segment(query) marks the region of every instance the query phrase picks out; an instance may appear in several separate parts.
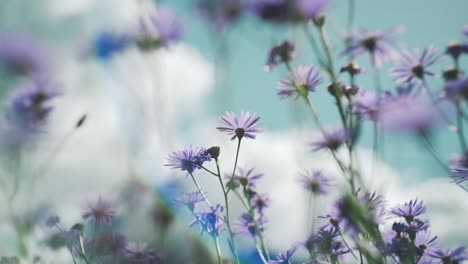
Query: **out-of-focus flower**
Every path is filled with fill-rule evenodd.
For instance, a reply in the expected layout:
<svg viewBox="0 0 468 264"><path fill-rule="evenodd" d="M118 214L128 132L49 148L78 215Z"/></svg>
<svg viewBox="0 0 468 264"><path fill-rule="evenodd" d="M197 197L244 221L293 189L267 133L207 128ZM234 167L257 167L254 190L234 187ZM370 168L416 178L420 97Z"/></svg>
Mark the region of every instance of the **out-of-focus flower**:
<svg viewBox="0 0 468 264"><path fill-rule="evenodd" d="M113 211L112 206L110 202L99 197L96 203L92 204L92 203L88 204L88 207L84 212L82 216L85 219L95 223L98 227L99 226L103 224L111 225L112 220L115 216L116 214L114 210Z"/></svg>
<svg viewBox="0 0 468 264"><path fill-rule="evenodd" d="M256 193L251 197L253 209L254 208L260 215L263 215L263 210L268 207L270 203L270 199L268 198L267 194L261 194Z"/></svg>
<svg viewBox="0 0 468 264"><path fill-rule="evenodd" d="M281 98L294 97L294 100L296 100L301 96L307 97L308 93L316 91L317 86L322 82L319 72L314 66L307 66L301 65L294 69L290 78L290 79L281 80L277 89L277 93Z"/></svg>
<svg viewBox="0 0 468 264"><path fill-rule="evenodd" d="M304 172L299 174L300 178L299 179L305 189L311 192L315 195L323 195L328 193L329 189L332 184L332 179L322 171L318 170L307 170Z"/></svg>
<svg viewBox="0 0 468 264"><path fill-rule="evenodd" d="M439 121L440 117L435 108L432 101L421 95L410 96L408 95L401 95L393 98L388 98L385 103L382 104L379 113L379 120L383 126L395 131L408 132L416 132L424 134L428 133Z"/></svg>
<svg viewBox="0 0 468 264"><path fill-rule="evenodd" d="M463 261L468 259L468 258L465 252L465 248L464 246L460 246L456 248L452 250L453 249L441 250L436 250L432 252L428 252L427 255L431 257L440 261L439 263L445 264L462 263L463 263Z"/></svg>
<svg viewBox="0 0 468 264"><path fill-rule="evenodd" d="M296 251L298 249L294 246L285 252L282 252L278 253L276 260L270 260L269 259L268 264L286 264L290 263L292 257Z"/></svg>
<svg viewBox="0 0 468 264"><path fill-rule="evenodd" d="M21 134L27 137L37 133L41 131L41 127L47 120L47 118L53 109L53 106L50 105L50 101L59 95L60 93L57 87L46 80L41 78L42 79L27 80L20 84L19 87L14 90L10 100L10 111L7 119L8 125L12 127L12 131L17 130L21 132Z"/></svg>
<svg viewBox="0 0 468 264"><path fill-rule="evenodd" d="M211 23L215 30L221 31L228 27L240 18L246 7L245 1L241 0L227 0L223 1L209 0L199 0L197 4L197 8L201 16L206 19Z"/></svg>
<svg viewBox="0 0 468 264"><path fill-rule="evenodd" d="M392 75L396 78L394 80L398 83L411 83L414 79L422 81L425 76L434 76L435 74L427 69L441 59L438 55L438 49L433 46L429 46L422 51L416 50L412 54L408 51L404 51L402 54L402 59L399 65L391 71Z"/></svg>
<svg viewBox="0 0 468 264"><path fill-rule="evenodd" d="M259 234L258 233L255 223L251 215L246 213L244 213L237 219L236 226L237 232L242 235L255 237ZM263 232L263 227L262 229L263 223L262 218L258 219L258 224L261 232Z"/></svg>
<svg viewBox="0 0 468 264"><path fill-rule="evenodd" d="M44 47L30 36L28 35L16 33L12 33L10 34L6 34L0 37L0 68L6 69L9 72L19 75L31 75L35 76L40 75L46 75L50 69L50 57Z"/></svg>
<svg viewBox="0 0 468 264"><path fill-rule="evenodd" d="M346 65L340 68L340 73L347 72L349 75L354 76L364 72L364 68L361 67L361 66L354 62L351 62Z"/></svg>
<svg viewBox="0 0 468 264"><path fill-rule="evenodd" d="M450 173L450 177L458 184L468 181L468 167L457 167L452 169Z"/></svg>
<svg viewBox="0 0 468 264"><path fill-rule="evenodd" d="M136 41L139 48L145 51L160 47L167 47L171 44L180 40L184 32L184 28L182 23L172 10L166 7L159 7L156 12L151 14L147 17L141 18L139 31L136 37Z"/></svg>
<svg viewBox="0 0 468 264"><path fill-rule="evenodd" d="M251 10L260 18L266 21L275 23L296 22L303 22L315 18L323 12L325 11L330 1L328 0L255 0L250 5Z"/></svg>
<svg viewBox="0 0 468 264"><path fill-rule="evenodd" d="M100 59L105 60L112 58L112 56L125 50L131 43L131 38L125 34L121 34L112 32L107 32L105 31L98 34L93 42L91 47L85 51L85 57L93 55Z"/></svg>
<svg viewBox="0 0 468 264"><path fill-rule="evenodd" d="M231 140L233 140L237 137L240 141L244 137L252 139L255 139L257 133L263 132L263 128L258 122L261 118L256 114L251 114L248 112L242 110L238 119L233 112L228 112L223 116L219 116L218 119L221 125L215 128L221 131L226 132L230 135L232 135Z"/></svg>
<svg viewBox="0 0 468 264"><path fill-rule="evenodd" d="M46 221L46 226L49 227L53 227L57 225L60 221L60 217L56 215L52 215L48 217Z"/></svg>
<svg viewBox="0 0 468 264"><path fill-rule="evenodd" d="M190 146L186 148L181 150L179 150L174 152L167 157L168 163L164 166L168 166L174 169L179 169L182 171L187 171L188 174L193 173L193 170L200 169L203 163L211 160L211 156L206 151L204 148L199 148Z"/></svg>
<svg viewBox="0 0 468 264"><path fill-rule="evenodd" d="M223 208L221 205L218 205L209 209L211 210L207 212L200 212L195 214L195 219L190 223L190 227L196 224L199 224L201 229L201 235L205 232L214 237L217 237L222 230L223 225L224 221L221 215Z"/></svg>
<svg viewBox="0 0 468 264"><path fill-rule="evenodd" d="M115 255L123 253L125 253L126 246L127 244L126 237L118 233L112 232L109 232L111 231L100 234L96 241L96 245L95 245L97 253L98 252L102 255L108 255L110 254Z"/></svg>
<svg viewBox="0 0 468 264"><path fill-rule="evenodd" d="M458 60L459 56L462 54L467 54L468 52L468 44L466 43L451 42L447 47L445 52L446 54L451 56L453 59Z"/></svg>
<svg viewBox="0 0 468 264"><path fill-rule="evenodd" d="M233 178L236 183L233 183L239 185L246 187L250 187L250 188L254 187L256 183L256 182L265 174L256 172L254 167L249 167L245 166L247 167L238 167L236 172ZM228 179L230 179L231 178L229 174Z"/></svg>
<svg viewBox="0 0 468 264"><path fill-rule="evenodd" d="M193 192L185 194L185 196L179 199L176 199L176 203L177 202L183 205L187 206L188 209L192 212L194 212L196 204L197 204L204 201L205 200L201 192L199 191L195 191L197 192Z"/></svg>
<svg viewBox="0 0 468 264"><path fill-rule="evenodd" d="M418 199L414 199L416 200L410 200L409 202L402 204L396 206L390 210L390 214L391 214L398 217L402 217L409 223L410 223L415 220L415 218L425 213L426 212L426 208L423 203L423 201L418 201Z"/></svg>
<svg viewBox="0 0 468 264"><path fill-rule="evenodd" d="M462 29L462 34L466 36L467 38L468 36L468 24L466 25L464 25Z"/></svg>
<svg viewBox="0 0 468 264"><path fill-rule="evenodd" d="M326 131L322 134L316 139L312 140L310 144L313 148L313 152L321 149L329 149L333 151L337 150L340 146L344 144L348 138L348 134L345 130L341 129L336 129L338 130L334 130Z"/></svg>
<svg viewBox="0 0 468 264"><path fill-rule="evenodd" d="M385 31L374 30L376 31L360 30L355 32L349 36L347 36L352 44L341 53L343 55L350 55L353 59L367 52L371 57L372 66L378 68L386 61L398 59L398 54L396 50L398 45L394 40L394 36L403 32L403 27L395 27Z"/></svg>
<svg viewBox="0 0 468 264"><path fill-rule="evenodd" d="M125 247L125 254L126 260L133 264L145 264L160 263L160 259L158 255L155 251L151 249L144 243L140 242L141 243L133 242L128 242L126 246Z"/></svg>
<svg viewBox="0 0 468 264"><path fill-rule="evenodd" d="M375 92L365 92L363 91L354 96L351 101L352 112L361 116L365 120L377 121L379 116L379 111L380 105L379 101L380 99Z"/></svg>
<svg viewBox="0 0 468 264"><path fill-rule="evenodd" d="M275 46L271 48L268 54L267 60L265 68L268 72L274 69L278 64L283 63L288 63L294 59L295 55L295 45L291 42L287 40L281 42Z"/></svg>
<svg viewBox="0 0 468 264"><path fill-rule="evenodd" d="M445 88L446 93L449 98L455 98L459 96L463 99L468 100L468 76L466 77L462 77L460 78L446 83Z"/></svg>
<svg viewBox="0 0 468 264"><path fill-rule="evenodd" d="M332 258L336 258L338 256L346 254L350 252L341 242L336 239L339 237L339 229L332 227L321 227L317 234L313 235L307 240L305 244L307 248L311 251L313 250L321 254L332 256Z"/></svg>

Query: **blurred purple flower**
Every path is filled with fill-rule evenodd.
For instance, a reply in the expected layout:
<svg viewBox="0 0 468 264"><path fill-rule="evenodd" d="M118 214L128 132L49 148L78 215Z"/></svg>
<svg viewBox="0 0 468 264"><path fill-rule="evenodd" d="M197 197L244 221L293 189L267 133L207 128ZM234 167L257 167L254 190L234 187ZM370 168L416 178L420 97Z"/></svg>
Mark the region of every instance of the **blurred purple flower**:
<svg viewBox="0 0 468 264"><path fill-rule="evenodd" d="M468 167L457 167L451 169L450 176L453 180L454 182L458 184L463 183L466 181L468 181Z"/></svg>
<svg viewBox="0 0 468 264"><path fill-rule="evenodd" d="M294 100L296 100L301 96L306 97L309 92L315 92L317 87L322 81L318 70L313 66L307 66L301 65L294 69L289 79L281 80L278 87L277 93L281 98L294 97Z"/></svg>
<svg viewBox="0 0 468 264"><path fill-rule="evenodd" d="M140 21L140 25L139 32L136 37L136 40L139 47L144 50L149 50L160 47L167 47L171 44L180 40L183 34L184 30L183 24L172 10L166 7L159 7L156 12L149 15L149 18L142 18Z"/></svg>
<svg viewBox="0 0 468 264"><path fill-rule="evenodd" d="M466 36L467 38L468 36L468 24L466 25L464 25L462 29L462 34Z"/></svg>
<svg viewBox="0 0 468 264"><path fill-rule="evenodd" d="M189 226L192 226L199 223L201 230L201 235L205 232L214 237L217 237L222 230L223 225L224 221L221 215L223 208L221 205L217 205L211 208L209 212L200 212L195 214L195 219L191 222Z"/></svg>
<svg viewBox="0 0 468 264"><path fill-rule="evenodd" d="M329 0L295 0L295 2L296 8L301 17L307 20L316 18L320 14L325 11L331 1Z"/></svg>
<svg viewBox="0 0 468 264"><path fill-rule="evenodd" d="M380 105L379 101L380 99L375 92L365 92L363 91L354 96L351 101L351 105L352 113L356 114L361 115L364 120L377 121L379 116L379 109Z"/></svg>
<svg viewBox="0 0 468 264"><path fill-rule="evenodd" d="M448 97L454 99L459 96L460 97L466 99L464 100L468 100L468 76L464 77L462 77L456 80L450 81L446 83L445 88L446 93Z"/></svg>
<svg viewBox="0 0 468 264"><path fill-rule="evenodd" d="M256 228L255 223L251 215L246 213L244 213L237 219L236 226L237 232L242 235L256 237L258 233ZM257 222L259 226L261 232L263 232L263 221L261 217Z"/></svg>
<svg viewBox="0 0 468 264"><path fill-rule="evenodd" d="M253 209L254 208L260 215L263 215L263 210L269 206L270 204L270 200L267 195L268 194L258 194L256 191L255 194L251 197Z"/></svg>
<svg viewBox="0 0 468 264"><path fill-rule="evenodd" d="M253 167L239 167L237 168L237 172L234 176L234 179L236 182L238 184L245 187L250 187L250 188L254 187L257 181L264 175L263 173L259 173L254 171L256 169ZM230 175L229 178L231 178Z"/></svg>
<svg viewBox="0 0 468 264"><path fill-rule="evenodd" d="M110 59L114 55L121 52L127 48L131 42L131 39L127 36L123 34L119 34L108 32L100 32L97 36L93 43L92 50L84 52L86 56L93 55L100 59L106 60Z"/></svg>
<svg viewBox="0 0 468 264"><path fill-rule="evenodd" d="M281 42L277 45L270 49L268 55L266 64L265 68L268 72L269 71L273 70L278 64L283 63L288 63L294 59L295 55L295 45L291 42L287 40Z"/></svg>
<svg viewBox="0 0 468 264"><path fill-rule="evenodd" d="M85 220L89 220L90 222L94 222L97 226L101 226L103 224L111 225L112 220L115 216L116 214L114 210L113 211L112 206L110 202L99 197L96 203L92 204L92 203L88 204L88 208L84 211L82 216Z"/></svg>
<svg viewBox="0 0 468 264"><path fill-rule="evenodd" d="M361 66L354 62L351 62L346 65L340 68L340 73L347 72L349 75L354 76L361 73L365 72L364 68L361 67Z"/></svg>
<svg viewBox="0 0 468 264"><path fill-rule="evenodd" d="M199 191L195 191L197 192L193 192L185 194L183 198L177 199L176 198L176 202L177 202L188 207L188 209L192 212L194 212L196 204L197 204L204 201L204 198L201 192Z"/></svg>
<svg viewBox="0 0 468 264"><path fill-rule="evenodd" d="M323 12L329 4L330 0L252 0L250 6L251 10L260 18L266 21L275 23L296 22L303 22L306 20L313 19Z"/></svg>
<svg viewBox="0 0 468 264"><path fill-rule="evenodd" d="M198 0L196 7L201 16L208 20L213 26L216 31L221 31L225 29L239 19L243 12L246 7L243 0L227 0L223 1L211 0Z"/></svg>
<svg viewBox="0 0 468 264"><path fill-rule="evenodd" d="M237 137L240 141L244 137L252 139L255 139L256 135L254 134L263 132L263 128L258 122L261 118L256 114L251 114L248 112L241 110L239 120L233 112L228 112L223 116L219 116L218 119L221 124L221 126L215 128L223 132L226 132L230 135L232 135L231 140L233 140Z"/></svg>
<svg viewBox="0 0 468 264"><path fill-rule="evenodd" d="M394 36L403 32L403 27L395 27L385 31L374 30L376 31L361 30L357 31L346 37L349 38L352 44L341 53L343 55L350 55L353 59L367 52L370 54L372 66L378 69L385 61L398 59L397 44L393 39Z"/></svg>
<svg viewBox="0 0 468 264"><path fill-rule="evenodd" d="M270 260L266 263L271 264L286 264L290 263L292 257L296 251L298 249L294 246L285 252L282 252L278 253L276 260Z"/></svg>
<svg viewBox="0 0 468 264"><path fill-rule="evenodd" d="M410 83L416 79L422 82L425 76L434 76L435 74L427 69L430 65L431 66L440 60L441 57L438 54L438 49L433 46L429 46L420 53L417 49L412 54L408 51L402 51L402 59L398 67L391 70L392 75L395 77L395 81L400 84L403 83Z"/></svg>
<svg viewBox="0 0 468 264"><path fill-rule="evenodd" d="M203 163L211 160L211 156L206 151L204 148L200 148L190 146L184 149L176 151L171 154L166 158L168 163L164 166L168 166L174 169L179 169L182 171L187 171L188 174L193 173L193 170L200 169Z"/></svg>
<svg viewBox="0 0 468 264"><path fill-rule="evenodd" d="M97 251L102 254L107 255L105 254L110 254L117 255L115 254L125 253L125 251L127 244L126 237L118 233L112 232L113 231L110 231L100 234L96 242L96 251Z"/></svg>
<svg viewBox="0 0 468 264"><path fill-rule="evenodd" d="M44 47L29 35L17 33L9 33L11 34L6 34L0 37L0 65L10 72L19 75L45 75L48 73L50 65L50 57Z"/></svg>
<svg viewBox="0 0 468 264"><path fill-rule="evenodd" d="M305 244L306 248L313 252L313 250L318 253L326 255L338 256L346 254L350 252L341 242L336 239L340 236L339 229L332 227L321 227L317 233L317 234L313 235L307 240Z"/></svg>
<svg viewBox="0 0 468 264"><path fill-rule="evenodd" d="M311 192L315 195L324 195L328 193L329 189L332 184L332 180L330 176L325 174L323 171L317 170L307 170L303 173L299 174L300 178L299 180L302 184L305 189Z"/></svg>
<svg viewBox="0 0 468 264"><path fill-rule="evenodd" d="M322 149L329 149L333 151L337 150L340 146L344 144L348 138L348 133L343 129L338 129L336 130L326 131L322 134L316 139L312 141L311 141L310 145L313 147L313 151L316 151Z"/></svg>
<svg viewBox="0 0 468 264"><path fill-rule="evenodd" d="M463 261L468 259L468 258L465 252L465 248L464 246L460 246L452 250L451 249L443 250L436 250L432 252L428 252L427 254L428 256L439 260L441 264L452 264L463 263Z"/></svg>
<svg viewBox="0 0 468 264"><path fill-rule="evenodd" d="M149 264L160 263L159 258L159 257L155 251L151 249L144 243L140 242L141 243L133 242L128 242L126 246L125 247L125 254L126 260L133 264Z"/></svg>
<svg viewBox="0 0 468 264"><path fill-rule="evenodd" d="M57 215L52 215L48 217L46 221L46 226L50 228L51 227L55 227L60 221L60 217Z"/></svg>
<svg viewBox="0 0 468 264"><path fill-rule="evenodd" d="M415 220L415 218L425 213L426 212L426 208L423 203L423 201L418 201L418 199L414 199L416 200L410 200L410 201L403 204L400 204L391 209L389 213L393 215L398 217L402 217L409 223L410 223Z"/></svg>

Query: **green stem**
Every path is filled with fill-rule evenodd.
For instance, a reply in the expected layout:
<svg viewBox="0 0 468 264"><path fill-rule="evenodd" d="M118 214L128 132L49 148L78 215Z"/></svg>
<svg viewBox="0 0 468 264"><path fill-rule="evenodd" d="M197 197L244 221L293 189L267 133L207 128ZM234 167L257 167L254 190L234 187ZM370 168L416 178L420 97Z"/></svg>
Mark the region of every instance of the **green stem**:
<svg viewBox="0 0 468 264"><path fill-rule="evenodd" d="M210 207L208 208L212 208L212 204L210 203L208 199L205 195L200 186L198 182L195 178L193 174L194 173L189 173L191 177L199 192L200 192L208 206Z"/></svg>
<svg viewBox="0 0 468 264"><path fill-rule="evenodd" d="M357 262L360 263L359 259L358 258L355 254L352 249L347 242L344 237L340 229L339 231L338 229L339 233L339 234L343 242L350 252Z"/></svg>
<svg viewBox="0 0 468 264"><path fill-rule="evenodd" d="M234 233L231 226L230 219L230 215L228 198L228 194L225 188L224 183L221 176L218 159L216 157L215 161L217 169L217 176L223 192L225 205L226 211L226 222L228 229L229 235L231 240L233 251L236 261L236 263L240 264L240 262L234 237Z"/></svg>
<svg viewBox="0 0 468 264"><path fill-rule="evenodd" d="M213 239L216 249L218 264L223 264L222 256L221 255L221 251L219 243L218 238L217 236L213 236Z"/></svg>
<svg viewBox="0 0 468 264"><path fill-rule="evenodd" d="M429 152L432 156L446 172L450 173L450 169L437 154L428 137L424 134L422 134L423 143L424 142L426 147L429 151Z"/></svg>
<svg viewBox="0 0 468 264"><path fill-rule="evenodd" d="M307 25L305 22L303 25L303 30L311 46L319 64L322 68L324 68L326 67L320 55L320 53L318 45L314 37L310 31L308 30Z"/></svg>
<svg viewBox="0 0 468 264"><path fill-rule="evenodd" d="M233 180L237 166L240 149L241 143L241 138L238 138L238 143L236 153L235 161L231 177L231 180ZM230 189L228 189L227 193L229 193Z"/></svg>

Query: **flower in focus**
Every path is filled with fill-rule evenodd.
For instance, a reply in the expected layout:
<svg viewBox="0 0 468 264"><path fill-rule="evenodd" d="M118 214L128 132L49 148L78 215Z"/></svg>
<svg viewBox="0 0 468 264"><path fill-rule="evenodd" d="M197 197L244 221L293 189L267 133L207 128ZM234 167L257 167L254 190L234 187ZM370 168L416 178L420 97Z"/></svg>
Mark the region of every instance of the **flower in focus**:
<svg viewBox="0 0 468 264"><path fill-rule="evenodd" d="M182 171L187 171L188 174L193 173L193 170L200 169L203 163L211 160L210 154L206 152L205 148L199 148L190 146L184 149L176 151L169 155L167 158L168 163L164 166L168 166L174 169L179 169Z"/></svg>
<svg viewBox="0 0 468 264"><path fill-rule="evenodd" d="M301 96L306 97L309 92L314 92L322 80L319 75L319 71L313 66L306 66L302 65L294 69L292 73L291 79L281 80L277 89L277 93L281 98L294 97L294 100L296 100Z"/></svg>
<svg viewBox="0 0 468 264"><path fill-rule="evenodd" d="M343 55L349 55L353 58L360 56L366 52L370 54L371 58L371 62L373 67L378 68L386 61L395 59L399 56L396 50L398 45L393 39L394 36L403 32L403 27L395 27L385 31L374 30L374 31L362 30L355 32L351 35L347 36L352 44L341 53Z"/></svg>
<svg viewBox="0 0 468 264"><path fill-rule="evenodd" d="M182 23L171 9L164 7L159 7L155 13L149 15L149 18L142 18L140 21L140 25L139 32L136 37L136 42L141 49L145 51L160 47L167 47L171 44L178 41L182 37L184 30Z"/></svg>
<svg viewBox="0 0 468 264"><path fill-rule="evenodd" d="M465 252L465 248L463 245L452 250L451 249L443 250L436 250L432 252L429 252L427 255L440 261L439 263L446 264L452 264L463 263L463 261L468 259L468 258Z"/></svg>
<svg viewBox="0 0 468 264"><path fill-rule="evenodd" d="M196 204L197 204L204 201L205 200L201 192L200 191L196 191L196 192L187 193L184 197L180 199L176 199L177 202L188 207L188 209L192 212L194 212Z"/></svg>
<svg viewBox="0 0 468 264"><path fill-rule="evenodd" d="M278 253L276 260L270 260L266 263L271 264L286 264L290 263L292 257L296 251L297 248L294 246L285 252L282 252Z"/></svg>
<svg viewBox="0 0 468 264"><path fill-rule="evenodd" d="M329 188L332 184L332 182L331 178L324 174L323 171L307 170L303 173L299 174L300 175L300 179L299 179L305 189L311 192L315 195L323 195L327 193Z"/></svg>
<svg viewBox="0 0 468 264"><path fill-rule="evenodd" d="M410 83L416 79L422 81L425 76L432 76L436 75L432 72L427 70L428 67L431 66L441 59L440 58L437 53L438 53L438 49L432 46L425 48L421 53L417 49L413 54L405 50L402 54L402 59L400 65L391 71L397 83Z"/></svg>
<svg viewBox="0 0 468 264"><path fill-rule="evenodd" d="M257 133L263 132L263 128L258 122L261 117L256 114L251 114L245 111L241 111L239 120L233 112L228 112L223 116L219 116L218 119L222 125L215 128L221 131L226 132L230 135L232 135L231 140L233 140L237 137L240 141L244 137L252 139L255 139Z"/></svg>
<svg viewBox="0 0 468 264"><path fill-rule="evenodd" d="M390 214L391 214L398 217L402 217L408 222L406 223L411 223L416 217L421 215L425 213L426 212L426 208L423 203L422 201L418 201L418 199L414 199L416 200L410 200L409 202L402 204L396 206L390 210Z"/></svg>
<svg viewBox="0 0 468 264"><path fill-rule="evenodd" d="M418 255L423 255L424 253L431 252L432 252L439 248L439 244L437 240L437 236L432 237L429 231L421 231L416 234L416 236L414 244L415 244Z"/></svg>
<svg viewBox="0 0 468 264"><path fill-rule="evenodd" d="M266 64L265 68L268 72L269 71L273 70L278 64L283 63L287 63L293 60L295 56L295 48L294 44L289 41L286 40L281 42L277 45L270 49L268 55Z"/></svg>
<svg viewBox="0 0 468 264"><path fill-rule="evenodd" d="M103 224L111 225L111 220L115 217L116 213L115 212L112 208L111 203L99 197L96 203L92 204L88 204L88 207L84 212L82 216L85 220L90 220L88 221L93 222L98 226L99 226Z"/></svg>
<svg viewBox="0 0 468 264"><path fill-rule="evenodd" d="M343 129L339 129L337 130L329 131L325 131L324 133L320 135L320 137L312 141L310 144L313 148L313 152L321 149L329 149L333 151L337 150L340 146L344 144L348 138L348 133Z"/></svg>
<svg viewBox="0 0 468 264"><path fill-rule="evenodd" d="M19 75L32 75L34 76L47 74L50 64L47 53L44 48L39 43L29 36L23 34L16 33L12 34L5 34L0 37L0 68L4 68L9 72Z"/></svg>
<svg viewBox="0 0 468 264"><path fill-rule="evenodd" d="M125 256L127 260L129 263L148 264L155 263L159 263L159 257L155 251L151 249L144 243L140 242L141 243L133 242L128 242L126 246L125 247Z"/></svg>
<svg viewBox="0 0 468 264"><path fill-rule="evenodd" d="M217 237L222 230L224 220L221 214L224 208L220 205L210 208L210 211L206 212L200 212L195 214L195 219L191 222L189 226L192 226L199 223L201 230L201 235L205 232L214 237Z"/></svg>
<svg viewBox="0 0 468 264"><path fill-rule="evenodd" d="M242 0L227 0L223 1L209 0L199 0L197 4L197 8L201 16L208 20L213 26L216 31L221 31L229 26L239 19L245 9L245 5Z"/></svg>

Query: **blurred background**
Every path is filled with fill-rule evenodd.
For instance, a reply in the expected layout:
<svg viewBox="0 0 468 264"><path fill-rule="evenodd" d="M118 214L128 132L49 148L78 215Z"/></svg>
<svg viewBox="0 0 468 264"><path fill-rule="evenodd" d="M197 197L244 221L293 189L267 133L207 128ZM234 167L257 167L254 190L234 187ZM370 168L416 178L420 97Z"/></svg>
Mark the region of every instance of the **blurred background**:
<svg viewBox="0 0 468 264"><path fill-rule="evenodd" d="M311 153L307 143L316 132L306 107L279 98L275 91L277 82L288 73L282 66L269 73L264 68L268 51L272 46L285 39L293 40L297 47L296 64L315 64L315 57L301 28L291 26L266 24L251 16L245 16L227 29L215 30L189 0L146 1L142 0L4 0L0 5L0 39L14 34L24 36L29 48L40 49L47 62L50 79L58 88L61 95L53 100L53 109L44 132L34 144L23 151L19 164L21 175L25 175L15 198L12 217L5 198L0 200L0 256L17 254L18 236L11 222L20 221L38 208L57 213L65 225L70 226L81 220L82 209L90 202L102 197L114 201L120 218L116 224L130 239L155 244L164 238L169 249L182 236L190 237L198 247L204 247L197 228L189 228L190 216L181 208L171 209L173 200L193 188L183 172L177 173L164 166L167 154L188 145L205 146L221 146L221 170L228 172L232 169L236 144L215 129L217 117L227 111L239 112L243 109L259 114L266 131L254 141L245 141L240 156L239 164L253 166L266 174L258 188L269 193L272 204L267 213L269 220L266 236L273 251L285 250L303 237L307 196L297 183L297 172L306 168L319 168L339 172L327 154ZM371 149L372 145L371 128L365 127L358 151L366 178L370 186L394 203L418 197L426 202L433 230L448 246L467 241L468 226L464 224L468 207L465 193L449 182L445 173L422 147L418 139L409 135L386 135L376 173L370 176ZM421 49L432 44L444 50L450 41L459 40L466 20L467 0L418 0L410 1L358 0L356 4L355 24L357 28L384 29L403 24L406 30L398 39L404 47ZM104 32L116 33L131 32L138 24L138 19L154 5L171 7L183 22L184 33L181 41L168 47L144 52L133 46L111 56L99 50L99 38ZM347 1L334 1L330 7L327 28L336 54L344 48L341 39L346 29ZM31 255L39 254L52 263L71 263L66 251L53 252L37 241L44 241L48 231L38 227L26 241ZM332 127L340 122L333 108L333 100L322 83L322 89L312 95L312 100L326 126ZM458 150L453 132L447 127L440 127L434 135L435 147L446 161ZM21 82L4 74L0 78L0 108L5 111L11 93ZM216 180L200 174L200 182L212 200L223 201ZM2 151L2 173L7 173L14 162L6 149ZM384 88L393 90L394 86L385 65L381 75ZM367 89L373 89L372 75L358 76L358 84ZM435 77L429 84L431 90L441 89L443 81ZM252 254L251 243L247 240L241 244L246 256ZM434 68L439 75L451 63L447 60ZM171 221L172 228L158 226L154 221ZM357 62L370 71L369 62L364 58ZM77 129L76 124L84 114L87 120ZM325 200L319 207L323 210L328 206ZM467 66L467 61L461 60L462 68Z"/></svg>

